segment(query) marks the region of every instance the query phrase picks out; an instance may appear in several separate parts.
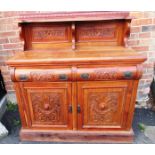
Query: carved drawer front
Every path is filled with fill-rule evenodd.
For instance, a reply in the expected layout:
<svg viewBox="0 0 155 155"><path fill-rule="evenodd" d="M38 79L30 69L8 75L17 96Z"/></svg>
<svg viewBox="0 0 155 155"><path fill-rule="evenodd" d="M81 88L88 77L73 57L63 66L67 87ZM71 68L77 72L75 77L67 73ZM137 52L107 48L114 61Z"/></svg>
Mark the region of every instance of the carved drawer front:
<svg viewBox="0 0 155 155"><path fill-rule="evenodd" d="M117 83L113 81L110 82L108 81L104 82L84 82L78 83L78 109L80 106L80 110L78 113L78 128L81 130L90 130L111 129L116 129L120 130L126 127L126 126L127 125L122 123L124 122L126 123L126 111L129 107L129 104L131 96L131 90L128 90L132 88L132 81L127 81L129 82L123 81L117 82Z"/></svg>
<svg viewBox="0 0 155 155"><path fill-rule="evenodd" d="M44 81L46 82L51 81L70 81L71 79L71 69L69 68L63 68L61 69L57 68L59 69L16 69L15 72L15 80L18 81L28 82L33 81L41 81L39 82Z"/></svg>
<svg viewBox="0 0 155 155"><path fill-rule="evenodd" d="M36 127L42 128L63 129L71 129L72 127L72 119L71 112L68 111L71 103L71 84L69 83L42 83L24 83L22 87L23 87L25 100L25 106L29 107L26 113L27 114L27 118L31 120L28 121L31 122L31 127L34 128L38 128Z"/></svg>
<svg viewBox="0 0 155 155"><path fill-rule="evenodd" d="M140 74L139 76L138 71L136 67L134 66L132 67L107 67L85 68L78 68L77 71L77 80L82 81L91 81L93 80L97 81L104 80L113 80L130 79L135 79L139 78Z"/></svg>

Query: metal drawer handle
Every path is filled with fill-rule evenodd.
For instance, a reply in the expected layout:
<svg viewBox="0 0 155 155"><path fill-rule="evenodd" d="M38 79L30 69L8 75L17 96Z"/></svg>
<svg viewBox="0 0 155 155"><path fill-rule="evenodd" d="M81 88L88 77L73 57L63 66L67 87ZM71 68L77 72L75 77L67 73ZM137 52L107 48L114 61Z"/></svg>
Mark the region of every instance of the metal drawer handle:
<svg viewBox="0 0 155 155"><path fill-rule="evenodd" d="M131 71L127 71L125 72L124 73L124 77L127 78L131 78L133 74Z"/></svg>
<svg viewBox="0 0 155 155"><path fill-rule="evenodd" d="M60 74L59 77L60 80L67 80L68 78L66 74Z"/></svg>
<svg viewBox="0 0 155 155"><path fill-rule="evenodd" d="M26 74L23 74L19 75L20 82L21 81L27 81L28 80L28 76Z"/></svg>
<svg viewBox="0 0 155 155"><path fill-rule="evenodd" d="M89 79L90 75L87 73L82 73L80 76L81 78L85 80Z"/></svg>

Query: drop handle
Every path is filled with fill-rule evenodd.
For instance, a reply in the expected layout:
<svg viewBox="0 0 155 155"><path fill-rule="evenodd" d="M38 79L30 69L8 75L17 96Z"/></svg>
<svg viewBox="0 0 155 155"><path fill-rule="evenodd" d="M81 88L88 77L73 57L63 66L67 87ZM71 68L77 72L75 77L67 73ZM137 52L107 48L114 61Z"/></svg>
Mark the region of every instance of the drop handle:
<svg viewBox="0 0 155 155"><path fill-rule="evenodd" d="M78 104L77 108L77 112L80 113L81 113L81 108L79 104Z"/></svg>

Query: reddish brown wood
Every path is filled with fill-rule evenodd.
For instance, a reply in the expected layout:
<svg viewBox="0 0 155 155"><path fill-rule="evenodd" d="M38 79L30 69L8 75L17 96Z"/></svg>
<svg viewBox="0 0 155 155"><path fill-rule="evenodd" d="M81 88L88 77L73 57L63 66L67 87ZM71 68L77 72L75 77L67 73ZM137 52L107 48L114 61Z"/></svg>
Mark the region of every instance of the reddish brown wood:
<svg viewBox="0 0 155 155"><path fill-rule="evenodd" d="M120 130L125 129L128 124L124 124L129 118L125 119L126 111L130 111L127 107L132 103L130 103L131 97L131 91L129 91L133 86L133 82L131 81L118 81L117 83L114 81L108 81L104 82L79 82L78 85L78 101L79 105L81 108L81 112L79 112L78 121L78 128L81 130L108 130L106 129L113 130Z"/></svg>
<svg viewBox="0 0 155 155"><path fill-rule="evenodd" d="M36 66L41 66L44 68L45 66L49 68L50 67L54 68L59 66L59 67L63 68L66 66L73 66L75 65L80 66L80 65L88 67L93 65L108 66L112 66L110 67L117 66L136 66L140 64L146 60L146 56L140 53L134 51L134 50L122 47L103 47L101 48L92 49L86 50L79 50L75 52L71 51L63 51L63 52L55 50L33 50L22 52L16 55L7 61L7 64L12 67L14 66L16 67L20 67L24 66L32 68Z"/></svg>
<svg viewBox="0 0 155 155"><path fill-rule="evenodd" d="M125 41L129 34L130 24L130 19L123 19L119 15L116 19L111 15L106 13L102 18L102 12L96 13L96 21L95 16L89 17L94 14L88 12L85 14L76 14L77 18L73 20L75 14L68 14L68 19L65 12L63 17L56 14L51 22L22 23L22 36L25 41L25 51L18 54L6 62L11 68L11 76L15 87L22 124L22 128L20 134L21 140L39 141L80 142L131 142L133 139L132 122L138 82L142 74L142 63L147 59L144 55L133 50L125 47ZM108 15L109 19L107 20Z"/></svg>
<svg viewBox="0 0 155 155"><path fill-rule="evenodd" d="M129 12L118 11L112 12L106 11L108 12L102 11L92 12L88 12L84 11L86 12L51 12L53 13L49 12L33 13L26 12L28 13L20 13L19 18L22 23L24 22L28 23L29 22L54 22L77 21L92 21L105 20L122 19L128 19L132 17L129 17Z"/></svg>
<svg viewBox="0 0 155 155"><path fill-rule="evenodd" d="M25 41L25 50L36 49L60 49L64 50L65 48L69 50L72 49L79 49L81 48L88 49L88 45L90 47L95 47L100 46L98 47L107 46L118 46L125 45L126 39L129 34L130 25L130 21L129 19L127 20L114 20L108 21L110 20L104 21L75 22L59 23L33 23L21 24L22 30L23 28L23 33L22 35Z"/></svg>
<svg viewBox="0 0 155 155"><path fill-rule="evenodd" d="M99 143L132 143L133 141L133 135L134 135L132 130L126 131L118 131L120 132L114 131L105 131L99 132L93 131L95 132L81 131L59 131L41 130L37 130L21 129L20 136L21 140L25 141L29 141L31 138L31 141L43 141L62 142L79 142L86 143L84 142L94 143L98 142Z"/></svg>

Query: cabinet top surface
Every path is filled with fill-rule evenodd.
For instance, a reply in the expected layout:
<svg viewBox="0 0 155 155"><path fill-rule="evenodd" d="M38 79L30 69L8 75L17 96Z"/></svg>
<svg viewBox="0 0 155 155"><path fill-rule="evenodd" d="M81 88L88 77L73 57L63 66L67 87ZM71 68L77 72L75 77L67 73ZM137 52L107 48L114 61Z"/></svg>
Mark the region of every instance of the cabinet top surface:
<svg viewBox="0 0 155 155"><path fill-rule="evenodd" d="M48 50L32 50L21 52L13 57L7 61L7 64L11 66L16 66L20 65L24 66L31 65L52 65L56 64L63 65L82 64L93 64L118 63L129 63L133 64L132 63L136 64L144 62L146 60L146 56L143 54L139 52L135 52L134 50L122 47L104 47L104 48L96 50L76 51L64 51L54 50L56 51Z"/></svg>

